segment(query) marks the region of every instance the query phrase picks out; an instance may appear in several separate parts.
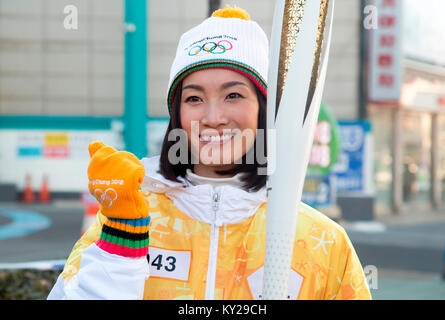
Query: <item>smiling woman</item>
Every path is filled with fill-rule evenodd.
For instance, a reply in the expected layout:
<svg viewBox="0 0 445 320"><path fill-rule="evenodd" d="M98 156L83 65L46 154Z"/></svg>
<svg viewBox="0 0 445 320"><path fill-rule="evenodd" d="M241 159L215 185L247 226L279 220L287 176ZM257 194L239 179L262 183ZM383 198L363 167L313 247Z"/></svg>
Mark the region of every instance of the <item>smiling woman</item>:
<svg viewBox="0 0 445 320"><path fill-rule="evenodd" d="M184 80L180 108L181 127L187 132L193 156L198 159L198 163L194 166L194 171L199 175L210 177L222 177L217 171L232 169L236 167L235 161L239 160L253 145L258 124L258 114L259 104L254 85L245 77L233 71L221 69L208 69L193 73ZM250 132L247 141L243 145L242 132Z"/></svg>
<svg viewBox="0 0 445 320"><path fill-rule="evenodd" d="M216 178L229 177L239 173L245 174L241 177L245 190L258 190L265 186L267 176L259 170L266 167L267 149L265 136L266 124L266 99L260 88L249 78L242 73L221 66L196 71L184 78L175 91L172 103L170 123L164 138L160 159L160 172L167 178L174 181L178 181L178 177L185 177L188 169L201 176ZM178 129L184 130L184 134L174 135L179 139L172 139L172 132ZM178 152L170 152L177 143L184 146L177 148ZM173 158L181 159L184 161L177 161Z"/></svg>
<svg viewBox="0 0 445 320"><path fill-rule="evenodd" d="M139 160L131 153L116 150L99 142L90 143L91 160L88 170L89 181L123 181L112 204L101 205L96 221L75 245L62 272L48 299L261 299L265 257L267 191L265 174L260 174L258 169L267 167L266 159L257 156L259 150L266 152L266 139L260 139L259 131L266 129L267 70L269 53L267 36L256 22L249 20L249 15L240 8L225 8L185 33L180 39L171 70L167 100L171 117L160 156ZM319 212L303 204L298 209L299 221L294 241L304 245L295 247L289 276L288 299L369 299L370 295L361 265L344 230ZM109 186L97 183L93 189L99 201ZM248 161L254 151L253 161Z"/></svg>

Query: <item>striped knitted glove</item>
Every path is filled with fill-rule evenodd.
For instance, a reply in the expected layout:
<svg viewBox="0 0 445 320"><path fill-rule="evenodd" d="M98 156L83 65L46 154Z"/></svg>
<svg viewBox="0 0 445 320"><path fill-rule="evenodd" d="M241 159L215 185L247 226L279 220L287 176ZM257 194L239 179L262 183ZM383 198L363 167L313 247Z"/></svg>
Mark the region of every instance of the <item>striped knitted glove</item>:
<svg viewBox="0 0 445 320"><path fill-rule="evenodd" d="M148 206L140 190L141 183L145 175L145 168L136 156L128 152L117 150L100 142L94 142L89 145L89 151L91 159L88 167L89 191L100 204L100 210L107 218L102 228L100 237L96 244L104 251L126 257L141 257L147 255L149 242L148 227L150 220L148 216Z"/></svg>
<svg viewBox="0 0 445 320"><path fill-rule="evenodd" d="M95 244L105 251L109 253L115 254L126 257L142 257L148 254L149 239L148 226L150 222L150 217L137 219L124 219L108 218L104 224L99 238Z"/></svg>

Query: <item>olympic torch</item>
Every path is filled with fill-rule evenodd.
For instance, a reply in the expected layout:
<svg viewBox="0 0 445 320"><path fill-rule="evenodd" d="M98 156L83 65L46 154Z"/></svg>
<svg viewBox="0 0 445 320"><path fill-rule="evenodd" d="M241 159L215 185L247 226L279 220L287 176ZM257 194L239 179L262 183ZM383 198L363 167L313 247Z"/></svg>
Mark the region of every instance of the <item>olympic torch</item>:
<svg viewBox="0 0 445 320"><path fill-rule="evenodd" d="M270 51L267 116L268 120L267 140L268 146L268 180L267 184L268 194L266 225L266 244L262 299L286 299L288 292L288 281L298 216L298 209L301 197L316 125L318 117L328 61L332 23L334 0L276 0L270 45Z"/></svg>

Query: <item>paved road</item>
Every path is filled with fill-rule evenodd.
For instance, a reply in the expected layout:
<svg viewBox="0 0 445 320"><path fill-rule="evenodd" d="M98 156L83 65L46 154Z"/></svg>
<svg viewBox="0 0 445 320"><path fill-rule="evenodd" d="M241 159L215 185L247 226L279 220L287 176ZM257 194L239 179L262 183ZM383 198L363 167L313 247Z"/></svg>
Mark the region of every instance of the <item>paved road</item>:
<svg viewBox="0 0 445 320"><path fill-rule="evenodd" d="M395 225L386 227L386 230L379 232L364 232L346 227L346 230L352 242L363 265L373 265L383 269L394 269L435 273L440 273L442 269L445 245L445 221L435 221L437 222L419 223L408 225Z"/></svg>
<svg viewBox="0 0 445 320"><path fill-rule="evenodd" d="M0 263L9 262L17 262L52 259L66 259L73 246L79 237L83 219L84 211L83 206L79 203L69 202L67 203L55 203L48 205L23 205L11 203L4 203L0 204L0 236L5 230L12 230L11 226L15 224L15 232L8 232L11 237L0 239ZM15 223L11 214L15 212L23 214L25 212L29 213L31 219ZM36 218L35 214L40 214L40 216L49 219L49 224L45 227L40 219L39 225L33 233L33 227L38 219ZM25 230L29 232L21 235L20 230Z"/></svg>
<svg viewBox="0 0 445 320"><path fill-rule="evenodd" d="M445 283L441 279L442 258L443 248L445 244L445 221L389 226L384 231L371 233L349 226L345 227L364 267L369 265L375 266L378 273L377 280L371 283L373 287L371 291L374 299L438 299L445 300ZM77 201L55 203L48 205L24 205L12 203L0 203L0 263L24 262L29 261L66 259L73 246L80 234L84 213L84 207ZM15 228L26 230L21 233L17 231L10 231L15 222ZM25 211L29 212L29 220L23 219ZM21 213L15 217L11 212ZM22 220L16 218L21 214Z"/></svg>
<svg viewBox="0 0 445 320"><path fill-rule="evenodd" d="M395 270L379 270L377 286L375 289L371 289L371 293L374 300L445 300L445 283L441 278L439 274L420 273Z"/></svg>

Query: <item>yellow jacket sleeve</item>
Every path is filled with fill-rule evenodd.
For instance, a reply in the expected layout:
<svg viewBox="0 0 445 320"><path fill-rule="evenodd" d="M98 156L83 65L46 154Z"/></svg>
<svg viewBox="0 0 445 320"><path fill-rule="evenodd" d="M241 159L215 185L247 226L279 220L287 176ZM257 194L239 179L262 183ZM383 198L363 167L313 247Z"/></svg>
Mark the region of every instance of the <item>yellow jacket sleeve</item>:
<svg viewBox="0 0 445 320"><path fill-rule="evenodd" d="M338 290L334 299L337 300L368 300L372 299L365 274L361 264L353 246L345 232L344 237L346 250L344 267L344 271L340 279L338 279L339 283Z"/></svg>
<svg viewBox="0 0 445 320"><path fill-rule="evenodd" d="M349 300L353 299L368 300L371 296L365 275L358 257L350 240L344 228L318 211L302 203L299 213L297 227L296 242L294 246L293 269L303 278L303 284L298 299L337 300Z"/></svg>

